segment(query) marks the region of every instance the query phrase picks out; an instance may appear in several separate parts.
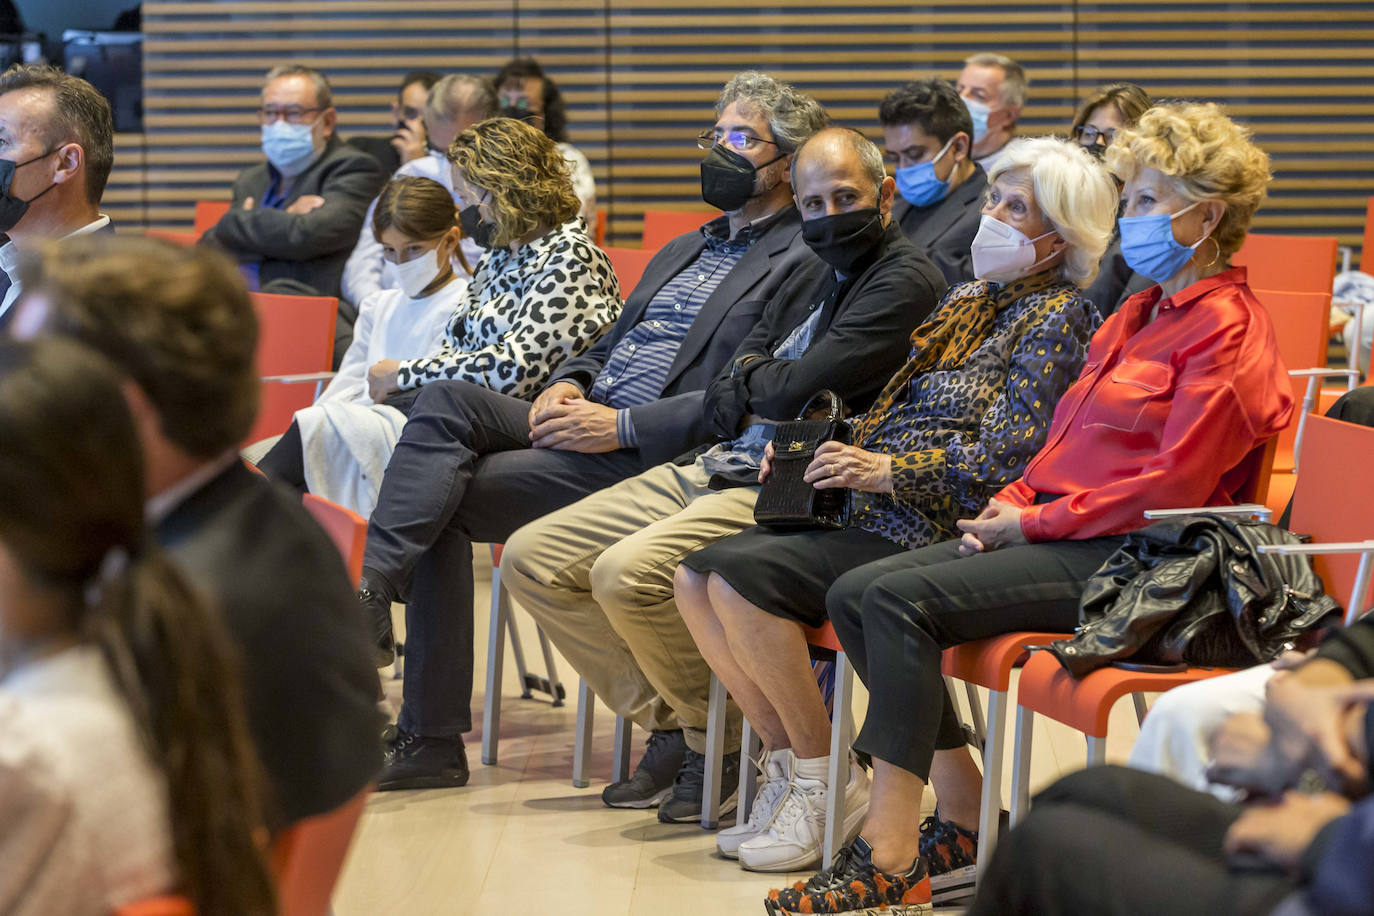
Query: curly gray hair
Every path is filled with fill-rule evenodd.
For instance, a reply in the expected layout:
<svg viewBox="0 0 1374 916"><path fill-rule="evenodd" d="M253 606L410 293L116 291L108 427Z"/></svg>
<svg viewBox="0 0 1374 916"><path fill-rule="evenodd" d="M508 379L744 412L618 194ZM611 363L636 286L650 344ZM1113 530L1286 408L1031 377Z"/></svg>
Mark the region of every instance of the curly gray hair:
<svg viewBox="0 0 1374 916"><path fill-rule="evenodd" d="M715 111L718 119L729 105L738 103L742 109L759 114L766 119L781 152L793 153L812 135L828 124L828 117L823 107L813 99L789 85L759 71L745 71L736 75L723 88L717 101Z"/></svg>

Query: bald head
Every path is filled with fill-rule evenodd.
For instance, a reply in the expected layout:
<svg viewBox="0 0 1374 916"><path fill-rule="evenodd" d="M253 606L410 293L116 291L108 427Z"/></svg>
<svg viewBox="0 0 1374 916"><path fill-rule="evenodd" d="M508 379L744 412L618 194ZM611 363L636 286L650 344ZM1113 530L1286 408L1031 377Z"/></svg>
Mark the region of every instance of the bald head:
<svg viewBox="0 0 1374 916"><path fill-rule="evenodd" d="M886 221L891 205L894 182L886 176L881 150L857 130L843 127L828 127L811 136L795 154L792 169L793 188L798 208L805 220L866 207L879 207Z"/></svg>

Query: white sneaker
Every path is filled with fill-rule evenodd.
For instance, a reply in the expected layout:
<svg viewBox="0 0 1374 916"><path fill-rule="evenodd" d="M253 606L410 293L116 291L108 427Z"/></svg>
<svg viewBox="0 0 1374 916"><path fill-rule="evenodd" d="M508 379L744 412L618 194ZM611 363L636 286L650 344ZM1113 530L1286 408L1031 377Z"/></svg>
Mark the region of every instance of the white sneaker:
<svg viewBox="0 0 1374 916"><path fill-rule="evenodd" d="M825 777L829 758L794 759L792 780L767 832L741 843L737 851L741 867L751 871L774 872L795 871L817 864L823 847L827 787ZM845 792L845 817L841 845L856 836L866 815L869 799L869 780L862 768L851 757L849 779Z"/></svg>
<svg viewBox="0 0 1374 916"><path fill-rule="evenodd" d="M790 781L793 757L790 748L766 753L760 766L765 779L755 799L747 821L718 832L716 838L717 850L723 857L733 859L738 857L738 848L744 842L766 832L772 823L786 793Z"/></svg>

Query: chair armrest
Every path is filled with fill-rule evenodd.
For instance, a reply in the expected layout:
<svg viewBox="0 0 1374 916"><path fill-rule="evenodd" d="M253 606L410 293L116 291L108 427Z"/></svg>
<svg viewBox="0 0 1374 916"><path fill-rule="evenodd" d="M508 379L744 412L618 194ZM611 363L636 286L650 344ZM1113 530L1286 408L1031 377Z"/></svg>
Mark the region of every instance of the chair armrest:
<svg viewBox="0 0 1374 916"><path fill-rule="evenodd" d="M1345 624L1349 626L1366 612L1362 605L1367 592L1374 560L1374 539L1358 542L1307 543L1295 544L1271 544L1257 545L1260 554L1303 555L1359 554L1360 558L1351 595L1346 606Z"/></svg>
<svg viewBox="0 0 1374 916"><path fill-rule="evenodd" d="M315 383L332 380L337 373L330 371L322 372L282 375L262 376L260 381L269 382L278 382L286 384L307 383Z"/></svg>
<svg viewBox="0 0 1374 916"><path fill-rule="evenodd" d="M1288 374L1292 377L1319 378L1342 376L1349 378L1358 378L1358 371L1351 369L1344 369L1320 367L1318 368L1289 370Z"/></svg>
<svg viewBox="0 0 1374 916"><path fill-rule="evenodd" d="M1272 518L1272 510L1265 506L1251 503L1238 505L1222 506L1191 507L1147 510L1143 513L1146 519L1155 520L1173 517L1206 513L1211 514L1249 516L1263 522L1269 522Z"/></svg>

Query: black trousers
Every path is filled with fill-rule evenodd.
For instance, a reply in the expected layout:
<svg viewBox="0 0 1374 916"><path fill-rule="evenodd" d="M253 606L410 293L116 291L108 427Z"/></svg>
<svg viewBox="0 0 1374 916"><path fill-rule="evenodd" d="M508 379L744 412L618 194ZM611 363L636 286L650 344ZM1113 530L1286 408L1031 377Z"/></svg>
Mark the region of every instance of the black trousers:
<svg viewBox="0 0 1374 916"><path fill-rule="evenodd" d="M522 525L642 470L638 451L625 449L596 455L529 447L528 402L464 382L435 382L387 402L406 413L408 418L386 471L370 523L364 563L370 578L380 576L406 604L406 659L400 727L414 734L453 737L470 730L474 635L472 542L501 543Z"/></svg>
<svg viewBox="0 0 1374 916"><path fill-rule="evenodd" d="M293 420L287 430L264 456L257 462L257 468L269 477L287 485L303 493L307 491L303 461L303 444L298 424Z"/></svg>
<svg viewBox="0 0 1374 916"><path fill-rule="evenodd" d="M940 667L942 649L963 643L1021 629L1072 630L1078 623L1078 603L1084 582L1125 539L1118 536L1079 541L1066 541L1018 546L965 557L959 556L955 539L869 563L840 577L827 593L827 610L838 637L870 693L867 716L854 747L928 780L934 751L960 747L965 742L943 683Z"/></svg>
<svg viewBox="0 0 1374 916"><path fill-rule="evenodd" d="M1256 916L1272 912L1297 885L1280 871L1232 869L1221 850L1226 831L1243 810L1154 774L1105 765L1074 773L1039 794L1026 820L1002 840L979 884L979 894L968 916L1081 916L1086 913L1103 916Z"/></svg>

